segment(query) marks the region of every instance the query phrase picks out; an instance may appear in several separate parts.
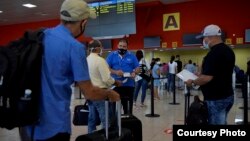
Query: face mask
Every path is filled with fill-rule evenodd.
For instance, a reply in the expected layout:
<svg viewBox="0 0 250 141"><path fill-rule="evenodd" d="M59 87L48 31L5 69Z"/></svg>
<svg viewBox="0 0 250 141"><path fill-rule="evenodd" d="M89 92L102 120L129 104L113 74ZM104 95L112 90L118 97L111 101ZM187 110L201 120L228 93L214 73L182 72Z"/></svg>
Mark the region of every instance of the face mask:
<svg viewBox="0 0 250 141"><path fill-rule="evenodd" d="M81 32L77 35L74 37L76 38L80 37L82 34L83 36L83 34L85 30L85 27L86 23L83 27L82 25L84 21L82 21L80 28L81 28Z"/></svg>
<svg viewBox="0 0 250 141"><path fill-rule="evenodd" d="M99 57L100 55L101 57L103 52L102 49L100 49L100 53L98 53Z"/></svg>
<svg viewBox="0 0 250 141"><path fill-rule="evenodd" d="M121 55L123 55L128 51L125 49L118 49L118 53Z"/></svg>
<svg viewBox="0 0 250 141"><path fill-rule="evenodd" d="M209 44L204 41L206 40L203 40L203 46L205 49L209 49Z"/></svg>
<svg viewBox="0 0 250 141"><path fill-rule="evenodd" d="M160 60L159 62L158 60L157 64L161 64Z"/></svg>

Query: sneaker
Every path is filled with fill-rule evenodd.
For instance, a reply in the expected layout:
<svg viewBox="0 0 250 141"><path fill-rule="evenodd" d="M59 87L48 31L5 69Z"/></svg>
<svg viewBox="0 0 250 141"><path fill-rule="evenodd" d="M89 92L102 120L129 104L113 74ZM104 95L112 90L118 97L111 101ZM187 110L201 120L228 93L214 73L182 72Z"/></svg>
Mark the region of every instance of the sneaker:
<svg viewBox="0 0 250 141"><path fill-rule="evenodd" d="M160 100L160 97L154 97L154 100Z"/></svg>
<svg viewBox="0 0 250 141"><path fill-rule="evenodd" d="M133 106L136 106L136 102L135 103L134 101Z"/></svg>
<svg viewBox="0 0 250 141"><path fill-rule="evenodd" d="M144 105L142 102L140 105L140 107L146 107L148 105Z"/></svg>

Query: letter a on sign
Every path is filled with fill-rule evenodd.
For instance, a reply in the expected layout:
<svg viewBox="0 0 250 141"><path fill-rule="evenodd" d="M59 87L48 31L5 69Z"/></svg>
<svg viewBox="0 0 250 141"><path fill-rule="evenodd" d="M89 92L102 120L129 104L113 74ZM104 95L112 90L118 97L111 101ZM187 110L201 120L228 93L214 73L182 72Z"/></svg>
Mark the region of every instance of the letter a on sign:
<svg viewBox="0 0 250 141"><path fill-rule="evenodd" d="M171 13L169 14L163 14L163 31L168 31L179 30L180 28L180 13Z"/></svg>

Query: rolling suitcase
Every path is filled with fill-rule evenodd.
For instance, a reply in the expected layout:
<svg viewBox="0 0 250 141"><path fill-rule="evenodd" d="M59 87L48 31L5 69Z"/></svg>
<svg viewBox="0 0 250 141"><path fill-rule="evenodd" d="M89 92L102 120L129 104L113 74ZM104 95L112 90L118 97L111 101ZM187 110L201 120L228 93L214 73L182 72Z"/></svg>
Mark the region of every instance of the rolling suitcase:
<svg viewBox="0 0 250 141"><path fill-rule="evenodd" d="M142 124L140 120L135 116L130 114L126 115L122 115L121 121L121 125L122 127L130 130L132 135L132 141L142 141Z"/></svg>
<svg viewBox="0 0 250 141"><path fill-rule="evenodd" d="M129 109L130 109L129 105L130 105L128 100L128 105L127 110L128 108L128 114L123 114L121 117L121 125L122 127L130 130L132 135L132 141L142 141L142 124L140 120L136 116L132 115Z"/></svg>
<svg viewBox="0 0 250 141"><path fill-rule="evenodd" d="M117 110L117 120L118 128L114 127L108 127L109 123L108 119L108 101L105 101L105 114L106 124L106 128L104 129L99 130L92 133L87 134L78 136L75 141L132 141L132 135L130 130L125 128L121 128L121 101L116 102Z"/></svg>

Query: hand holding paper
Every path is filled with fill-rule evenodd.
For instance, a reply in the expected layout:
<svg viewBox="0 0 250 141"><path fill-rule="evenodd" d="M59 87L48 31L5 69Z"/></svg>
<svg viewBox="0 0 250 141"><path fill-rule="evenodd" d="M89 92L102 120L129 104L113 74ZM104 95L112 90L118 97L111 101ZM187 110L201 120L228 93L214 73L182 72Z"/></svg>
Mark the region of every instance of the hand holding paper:
<svg viewBox="0 0 250 141"><path fill-rule="evenodd" d="M194 80L198 78L196 75L185 69L182 70L182 71L177 74L177 76L185 82L186 81L189 79Z"/></svg>
<svg viewBox="0 0 250 141"><path fill-rule="evenodd" d="M127 82L128 80L128 78L127 78L122 81L121 82L122 84L121 85ZM113 85L110 89L114 89L116 86L117 85Z"/></svg>
<svg viewBox="0 0 250 141"><path fill-rule="evenodd" d="M194 80L198 78L199 77L189 71L185 69L182 70L182 71L177 74L177 78L178 77L184 81L185 82L188 80ZM200 87L198 86L193 87L196 89L197 89Z"/></svg>

